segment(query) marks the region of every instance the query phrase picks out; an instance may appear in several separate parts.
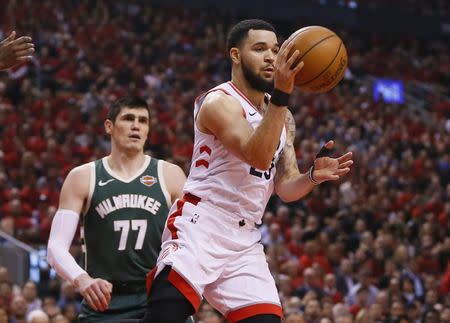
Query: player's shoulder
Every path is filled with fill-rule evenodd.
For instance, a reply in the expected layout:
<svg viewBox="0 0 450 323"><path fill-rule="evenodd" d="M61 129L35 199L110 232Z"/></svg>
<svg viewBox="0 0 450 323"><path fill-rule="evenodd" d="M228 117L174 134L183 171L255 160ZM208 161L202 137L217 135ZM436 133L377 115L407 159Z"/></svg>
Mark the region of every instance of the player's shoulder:
<svg viewBox="0 0 450 323"><path fill-rule="evenodd" d="M181 167L173 163L163 160L159 160L159 161L162 165L163 170L165 174L182 173L184 174L184 172Z"/></svg>
<svg viewBox="0 0 450 323"><path fill-rule="evenodd" d="M93 167L95 162L89 162L78 166L77 166L70 170L68 177L75 177L83 179L85 179L86 176L89 176L91 169L91 167Z"/></svg>
<svg viewBox="0 0 450 323"><path fill-rule="evenodd" d="M239 104L239 100L228 93L225 92L219 89L212 91L207 94L204 99L202 106L223 106L224 104L228 106L230 103L233 104Z"/></svg>

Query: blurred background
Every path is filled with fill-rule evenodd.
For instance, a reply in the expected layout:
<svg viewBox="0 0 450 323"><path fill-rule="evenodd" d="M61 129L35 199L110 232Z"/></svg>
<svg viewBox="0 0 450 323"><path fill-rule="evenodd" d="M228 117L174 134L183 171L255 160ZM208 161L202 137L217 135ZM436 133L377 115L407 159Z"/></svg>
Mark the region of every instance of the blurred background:
<svg viewBox="0 0 450 323"><path fill-rule="evenodd" d="M274 23L283 39L299 28L309 25L321 25L332 29L344 40L349 56L349 66L343 81L328 94L311 95L295 92L290 105L298 127L295 145L300 170L305 173L323 143L330 139L336 140L338 152L353 151L355 163L351 173L343 181L323 184L301 201L285 205L273 195L260 228L270 268L278 286L287 322L450 322L450 2L446 0L376 0L178 1L0 0L0 41L15 29L19 35L31 35L37 48L33 62L0 74L0 322L23 322L27 312L42 308L54 322L75 322L81 299L75 288L57 277L45 261L46 245L62 182L71 168L108 154L110 144L102 126L110 102L125 94L140 95L148 101L153 111L147 150L152 156L169 160L189 171L193 142L193 100L202 92L230 78L230 68L225 49L226 32L231 25L244 18L262 18ZM205 323L226 322L207 304L203 304L196 318ZM70 250L77 260L82 260L78 234Z"/></svg>

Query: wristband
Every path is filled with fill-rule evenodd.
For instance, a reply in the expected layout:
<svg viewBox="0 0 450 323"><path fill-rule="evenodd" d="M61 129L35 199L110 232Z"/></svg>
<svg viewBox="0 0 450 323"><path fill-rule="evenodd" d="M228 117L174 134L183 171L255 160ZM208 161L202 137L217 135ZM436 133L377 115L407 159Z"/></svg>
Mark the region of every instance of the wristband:
<svg viewBox="0 0 450 323"><path fill-rule="evenodd" d="M312 165L309 170L308 173L309 180L315 185L317 185L321 183L317 181L316 181L313 176L314 166L315 165Z"/></svg>
<svg viewBox="0 0 450 323"><path fill-rule="evenodd" d="M281 107L288 106L289 102L290 94L275 88L272 93L270 100L270 102L274 105Z"/></svg>

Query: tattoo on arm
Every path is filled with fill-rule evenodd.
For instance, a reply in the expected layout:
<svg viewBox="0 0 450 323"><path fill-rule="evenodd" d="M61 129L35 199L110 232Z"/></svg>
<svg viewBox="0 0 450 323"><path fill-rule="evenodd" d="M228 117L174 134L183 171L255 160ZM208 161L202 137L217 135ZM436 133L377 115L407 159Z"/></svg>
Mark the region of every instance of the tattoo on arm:
<svg viewBox="0 0 450 323"><path fill-rule="evenodd" d="M277 163L277 171L275 181L286 180L291 178L299 174L298 166L296 156L294 145L296 130L295 121L290 111L286 113L286 123L287 133L286 144L282 154L280 158Z"/></svg>

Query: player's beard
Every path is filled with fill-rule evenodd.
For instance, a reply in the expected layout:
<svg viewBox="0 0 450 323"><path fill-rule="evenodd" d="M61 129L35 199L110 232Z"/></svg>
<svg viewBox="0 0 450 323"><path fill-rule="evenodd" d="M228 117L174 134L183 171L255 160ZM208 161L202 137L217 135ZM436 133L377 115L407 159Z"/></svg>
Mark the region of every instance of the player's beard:
<svg viewBox="0 0 450 323"><path fill-rule="evenodd" d="M259 91L264 92L268 92L268 93L272 92L273 88L274 88L274 84L273 80L266 80L259 76L255 73L248 67L244 61L241 61L241 65L244 77L249 82L250 86Z"/></svg>

